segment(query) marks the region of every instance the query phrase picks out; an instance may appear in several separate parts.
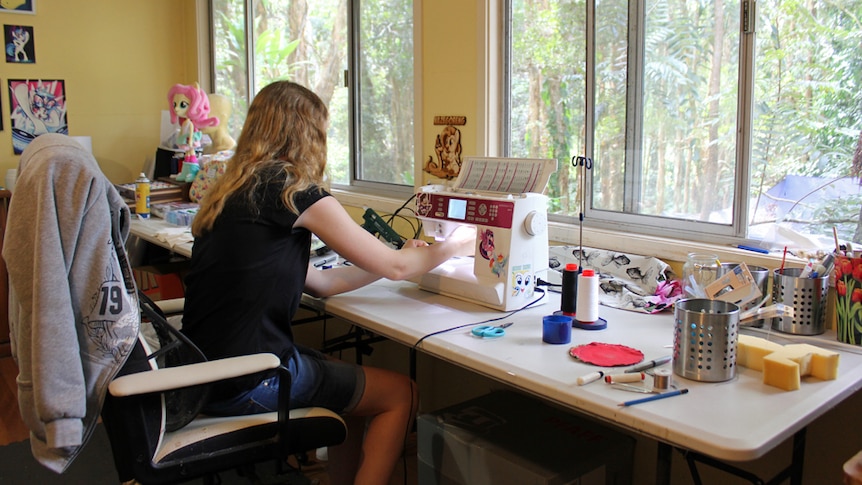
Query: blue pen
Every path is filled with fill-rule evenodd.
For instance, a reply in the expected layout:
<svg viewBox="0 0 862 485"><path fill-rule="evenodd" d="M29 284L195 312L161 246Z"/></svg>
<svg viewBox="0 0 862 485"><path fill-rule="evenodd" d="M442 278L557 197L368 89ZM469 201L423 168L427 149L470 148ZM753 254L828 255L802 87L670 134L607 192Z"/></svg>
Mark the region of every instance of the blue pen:
<svg viewBox="0 0 862 485"><path fill-rule="evenodd" d="M674 396L688 393L688 389L680 389L678 390L670 391L639 399L624 402L617 404L624 407L666 398Z"/></svg>
<svg viewBox="0 0 862 485"><path fill-rule="evenodd" d="M769 251L765 249L751 246L743 245L737 245L736 247L740 249L751 251L763 254L769 254Z"/></svg>

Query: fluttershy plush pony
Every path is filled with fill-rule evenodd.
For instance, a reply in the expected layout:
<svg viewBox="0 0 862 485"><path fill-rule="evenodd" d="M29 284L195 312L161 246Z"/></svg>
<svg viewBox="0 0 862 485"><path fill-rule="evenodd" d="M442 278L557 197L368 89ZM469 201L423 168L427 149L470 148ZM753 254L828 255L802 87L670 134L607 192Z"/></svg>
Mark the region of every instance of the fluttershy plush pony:
<svg viewBox="0 0 862 485"><path fill-rule="evenodd" d="M209 100L206 93L196 83L192 85L175 84L169 91L168 98L171 108L171 122L179 125L180 129L177 139L177 147L185 152L182 172L177 176L177 180L190 182L194 180L196 174L200 167L197 161L196 150L200 148L201 128L219 125L219 118L209 117L210 107Z"/></svg>
<svg viewBox="0 0 862 485"><path fill-rule="evenodd" d="M204 127L200 130L211 138L212 143L204 146L203 151L204 154L215 154L227 150L233 150L236 145L236 142L229 132L229 120L231 112L231 105L228 97L220 94L210 93L208 95L211 106L210 113L220 121L216 126Z"/></svg>

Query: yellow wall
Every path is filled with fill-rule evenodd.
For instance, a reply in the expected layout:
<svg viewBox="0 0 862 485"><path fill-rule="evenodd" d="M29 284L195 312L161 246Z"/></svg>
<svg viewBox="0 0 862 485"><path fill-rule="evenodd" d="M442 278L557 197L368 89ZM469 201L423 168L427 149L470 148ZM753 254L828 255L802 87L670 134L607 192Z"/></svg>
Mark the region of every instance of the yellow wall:
<svg viewBox="0 0 862 485"><path fill-rule="evenodd" d="M91 136L95 157L110 180L119 183L133 180L147 158L152 157L159 142L160 112L168 108L167 93L173 83L191 83L197 81L197 59L194 0L149 0L137 2L109 0L37 0L36 15L0 13L0 22L6 25L33 26L36 64L2 63L0 74L3 128L0 134L0 171L17 167L18 157L12 151L8 79L65 79L69 133L73 136Z"/></svg>
<svg viewBox="0 0 862 485"><path fill-rule="evenodd" d="M92 136L95 156L109 179L116 183L131 181L158 145L160 113L167 108L166 93L172 84L197 82L197 60L195 17L195 0L150 0L143 2L104 0L38 0L36 15L0 13L2 24L33 26L36 64L3 63L0 78L4 131L0 132L0 173L17 166L18 158L12 151L8 79L61 79L66 81L68 134ZM434 142L442 127L433 125L434 115L466 116L467 124L461 127L463 156L479 154L479 58L478 27L482 25L478 3L459 0L422 1L419 21L422 29L422 108L420 151L423 160L434 156Z"/></svg>
<svg viewBox="0 0 862 485"><path fill-rule="evenodd" d="M416 123L422 123L421 153L424 161L433 156L436 138L444 126L435 126L433 122L434 116L467 116L467 125L457 127L461 130L462 156L479 155L479 142L476 138L479 119L477 94L479 47L477 40L477 28L482 24L475 2L459 0L435 0L422 2L421 18L415 19L421 23L422 108L423 118Z"/></svg>

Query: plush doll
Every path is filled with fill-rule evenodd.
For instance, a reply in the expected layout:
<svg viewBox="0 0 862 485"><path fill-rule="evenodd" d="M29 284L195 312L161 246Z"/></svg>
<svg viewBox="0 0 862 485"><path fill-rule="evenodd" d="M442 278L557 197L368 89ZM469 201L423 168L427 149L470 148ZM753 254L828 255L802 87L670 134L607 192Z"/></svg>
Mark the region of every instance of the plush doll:
<svg viewBox="0 0 862 485"><path fill-rule="evenodd" d="M229 132L229 120L231 112L230 100L226 96L214 93L208 95L211 107L210 113L219 120L218 124L214 126L203 127L201 131L210 137L212 143L203 147L203 154L214 154L226 150L231 150L235 147L236 143L234 139Z"/></svg>
<svg viewBox="0 0 862 485"><path fill-rule="evenodd" d="M201 129L205 127L216 126L220 123L216 117L209 117L210 107L209 100L206 93L196 85L175 84L169 91L168 98L171 108L171 121L179 125L180 130L177 139L177 147L185 153L183 169L177 177L177 181L193 181L199 167L197 163L196 150L200 147Z"/></svg>

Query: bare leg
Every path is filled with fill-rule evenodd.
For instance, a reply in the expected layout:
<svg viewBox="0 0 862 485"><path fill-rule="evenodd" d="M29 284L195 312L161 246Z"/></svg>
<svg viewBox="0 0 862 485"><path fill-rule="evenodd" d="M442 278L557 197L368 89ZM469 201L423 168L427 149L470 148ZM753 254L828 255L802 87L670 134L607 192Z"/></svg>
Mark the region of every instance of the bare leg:
<svg viewBox="0 0 862 485"><path fill-rule="evenodd" d="M340 470L329 473L333 485L349 484L358 485L384 485L388 484L402 451L406 435L412 424L418 408L418 396L416 387L408 377L398 373L375 368L364 367L366 384L365 391L356 408L350 413L350 417L369 417L368 422L358 459L358 467L354 481L336 481L335 476L341 480L345 479ZM339 458L345 457L345 465L352 462L348 448L355 442L349 435L347 444L330 448L330 458L331 468L340 467ZM356 435L362 436L362 430L353 431L354 419L349 419L350 432L355 440Z"/></svg>
<svg viewBox="0 0 862 485"><path fill-rule="evenodd" d="M331 485L352 484L357 470L366 426L367 418L360 416L343 416L347 426L347 440L339 446L329 446L328 451L328 462L327 469Z"/></svg>

